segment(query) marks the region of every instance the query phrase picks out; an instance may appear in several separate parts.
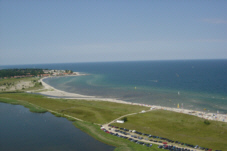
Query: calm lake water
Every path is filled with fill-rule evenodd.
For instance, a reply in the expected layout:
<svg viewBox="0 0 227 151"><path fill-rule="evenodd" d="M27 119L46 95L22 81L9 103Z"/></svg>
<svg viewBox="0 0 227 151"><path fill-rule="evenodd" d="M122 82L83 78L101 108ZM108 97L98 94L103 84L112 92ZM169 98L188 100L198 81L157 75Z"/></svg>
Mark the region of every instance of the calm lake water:
<svg viewBox="0 0 227 151"><path fill-rule="evenodd" d="M3 151L48 151L63 151L61 150L68 151L112 151L116 147L109 146L98 141L94 139L90 136L76 128L71 122L64 118L56 117L50 113L42 113L44 114L30 112L29 109L19 105L15 105L0 103L0 150Z"/></svg>

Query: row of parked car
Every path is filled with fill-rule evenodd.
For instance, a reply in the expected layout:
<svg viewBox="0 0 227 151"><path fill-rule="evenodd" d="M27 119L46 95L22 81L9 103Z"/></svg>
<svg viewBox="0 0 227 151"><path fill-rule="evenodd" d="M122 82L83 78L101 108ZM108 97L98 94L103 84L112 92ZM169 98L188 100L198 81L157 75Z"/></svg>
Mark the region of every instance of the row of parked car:
<svg viewBox="0 0 227 151"><path fill-rule="evenodd" d="M107 125L110 127L115 128L115 132L118 132L125 135L131 135L130 141L138 142L135 140L131 138L136 138L141 140L145 139L143 140L148 140L152 142L164 143L158 147L162 147L161 148L170 150L175 151L190 151L190 149L179 148L171 145L168 146L167 143L168 142L177 144L186 146L194 149L198 149L208 151L212 151L212 149L201 147L197 145L195 145L179 142L181 141L175 141L165 138L144 133L133 130L129 130L124 128L120 128L116 126L111 125ZM133 135L128 132L131 132L136 134L138 135ZM142 136L148 136L144 138ZM220 150L214 150L217 151L222 151ZM152 139L147 139L149 138L154 138ZM160 139L159 141L155 139ZM161 140L163 141L160 141ZM164 141L166 142L163 142Z"/></svg>
<svg viewBox="0 0 227 151"><path fill-rule="evenodd" d="M160 145L157 147L161 149L162 148L167 150L176 151L194 151L189 149L173 146L174 145Z"/></svg>
<svg viewBox="0 0 227 151"><path fill-rule="evenodd" d="M121 135L117 133L114 133L110 132L107 130L103 128L102 129L103 131L112 135L115 136L122 138L128 139L129 141L134 142L138 144L143 145L148 147L152 147L152 144L143 142L130 138L129 137ZM126 135L125 134L123 132L122 134ZM121 132L123 131L118 131ZM127 135L129 134L126 134Z"/></svg>

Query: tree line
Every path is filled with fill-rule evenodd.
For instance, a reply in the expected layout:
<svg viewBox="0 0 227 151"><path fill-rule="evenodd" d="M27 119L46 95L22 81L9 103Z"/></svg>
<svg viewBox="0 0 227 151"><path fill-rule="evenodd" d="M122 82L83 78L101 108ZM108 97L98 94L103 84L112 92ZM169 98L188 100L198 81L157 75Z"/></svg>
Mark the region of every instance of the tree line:
<svg viewBox="0 0 227 151"><path fill-rule="evenodd" d="M36 76L40 74L44 74L43 69L31 69L28 68L24 69L4 69L0 70L0 78L8 77L21 76L31 75Z"/></svg>

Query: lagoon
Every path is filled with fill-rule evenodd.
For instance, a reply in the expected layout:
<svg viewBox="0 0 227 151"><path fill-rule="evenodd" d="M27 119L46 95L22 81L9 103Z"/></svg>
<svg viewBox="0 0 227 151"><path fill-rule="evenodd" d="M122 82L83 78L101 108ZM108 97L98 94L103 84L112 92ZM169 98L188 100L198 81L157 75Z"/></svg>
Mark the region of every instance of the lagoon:
<svg viewBox="0 0 227 151"><path fill-rule="evenodd" d="M15 105L0 103L0 150L9 151L13 150L22 151L31 150L36 151L49 150L62 151L60 150L69 151L91 151L89 150L98 151L109 151L114 150L115 147L104 144L94 139L87 134L81 131L72 124L72 122L64 118L56 117L50 113L33 113L29 111L29 109L19 105Z"/></svg>

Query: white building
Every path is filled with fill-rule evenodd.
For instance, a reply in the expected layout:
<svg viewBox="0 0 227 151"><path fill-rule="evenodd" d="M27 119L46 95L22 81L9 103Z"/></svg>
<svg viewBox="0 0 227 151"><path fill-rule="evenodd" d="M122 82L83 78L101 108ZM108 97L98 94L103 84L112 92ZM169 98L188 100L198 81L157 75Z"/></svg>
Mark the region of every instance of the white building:
<svg viewBox="0 0 227 151"><path fill-rule="evenodd" d="M124 123L124 121L122 120L118 120L115 122L120 123Z"/></svg>

